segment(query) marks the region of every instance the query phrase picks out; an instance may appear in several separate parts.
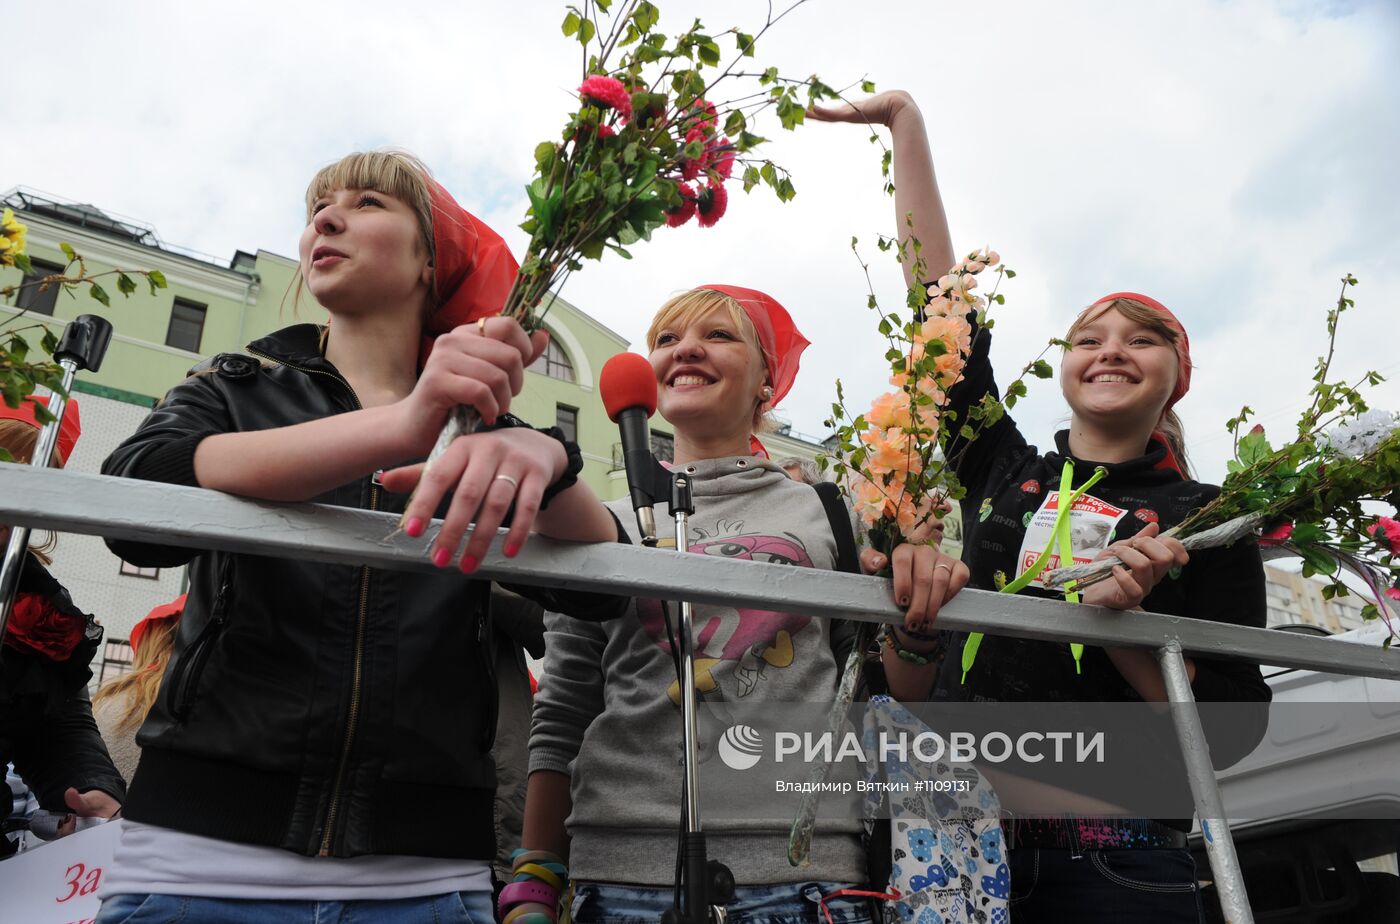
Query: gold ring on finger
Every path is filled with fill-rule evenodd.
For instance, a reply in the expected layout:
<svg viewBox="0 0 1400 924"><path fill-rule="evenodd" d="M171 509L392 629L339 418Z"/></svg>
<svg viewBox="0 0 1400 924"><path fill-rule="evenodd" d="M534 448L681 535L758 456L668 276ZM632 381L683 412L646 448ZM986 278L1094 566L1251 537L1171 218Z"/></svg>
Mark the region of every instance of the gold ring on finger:
<svg viewBox="0 0 1400 924"><path fill-rule="evenodd" d="M511 484L512 488L518 490L519 486L519 481L515 478L509 475L503 474L499 474L495 476L495 480L503 480L507 481Z"/></svg>
<svg viewBox="0 0 1400 924"><path fill-rule="evenodd" d="M478 327L479 335L483 337L487 336L486 331L486 326L487 318L483 317L478 320Z"/></svg>

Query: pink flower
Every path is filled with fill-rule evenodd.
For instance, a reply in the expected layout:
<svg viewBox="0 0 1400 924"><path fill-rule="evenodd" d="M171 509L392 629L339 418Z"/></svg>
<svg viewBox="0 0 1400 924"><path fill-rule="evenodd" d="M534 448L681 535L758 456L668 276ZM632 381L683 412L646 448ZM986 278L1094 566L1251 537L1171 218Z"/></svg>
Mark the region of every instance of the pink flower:
<svg viewBox="0 0 1400 924"><path fill-rule="evenodd" d="M1285 522L1262 534L1260 540L1260 545L1280 545L1287 541L1291 536L1295 525L1291 522Z"/></svg>
<svg viewBox="0 0 1400 924"><path fill-rule="evenodd" d="M709 162L709 168L719 174L721 178L726 179L731 178L735 157L734 147L727 137L722 137L718 143L707 150L707 155Z"/></svg>
<svg viewBox="0 0 1400 924"><path fill-rule="evenodd" d="M1384 593L1385 597L1395 600L1400 601L1400 588L1393 587L1387 589Z"/></svg>
<svg viewBox="0 0 1400 924"><path fill-rule="evenodd" d="M682 119L682 123L705 131L706 136L712 134L717 123L717 113L714 105L700 98L692 103L690 110Z"/></svg>
<svg viewBox="0 0 1400 924"><path fill-rule="evenodd" d="M1380 543L1384 544L1388 543L1390 553L1400 555L1400 522L1384 516L1379 516L1376 523L1366 528L1366 532L1372 536Z"/></svg>
<svg viewBox="0 0 1400 924"><path fill-rule="evenodd" d="M682 199L682 204L677 208L667 212L667 225L674 228L686 224L697 212L697 193L689 183L682 183L677 186Z"/></svg>
<svg viewBox="0 0 1400 924"><path fill-rule="evenodd" d="M594 75L585 79L578 91L583 101L604 108L611 108L616 110L625 122L631 116L631 97L624 85L617 79L602 75Z"/></svg>
<svg viewBox="0 0 1400 924"><path fill-rule="evenodd" d="M681 162L682 179L691 180L696 179L705 168L707 161L707 152L703 150L704 133L698 128L692 128L687 132L683 144L688 145L697 141L702 143L702 155L697 159L683 158Z"/></svg>
<svg viewBox="0 0 1400 924"><path fill-rule="evenodd" d="M726 212L728 200L728 194L722 182L711 182L706 183L705 187L700 191L697 204L699 226L706 227L713 226Z"/></svg>
<svg viewBox="0 0 1400 924"><path fill-rule="evenodd" d="M871 426L884 430L889 429L905 429L912 425L911 405L910 394L901 390L884 394L875 400L865 415Z"/></svg>

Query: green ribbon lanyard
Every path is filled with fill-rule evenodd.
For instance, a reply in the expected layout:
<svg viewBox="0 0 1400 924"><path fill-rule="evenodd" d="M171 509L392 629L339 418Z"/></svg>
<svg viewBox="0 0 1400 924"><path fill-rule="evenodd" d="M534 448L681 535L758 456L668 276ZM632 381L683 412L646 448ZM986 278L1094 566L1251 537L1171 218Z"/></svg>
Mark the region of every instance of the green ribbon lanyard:
<svg viewBox="0 0 1400 924"><path fill-rule="evenodd" d="M1013 581L1001 588L999 592L1013 594L1025 588L1048 567L1050 557L1058 549L1061 567L1067 567L1073 564L1070 523L1070 513L1074 505L1084 494L1108 473L1101 465L1079 489L1071 491L1073 479L1073 461L1067 459L1063 465L1059 489L1058 505L1050 542L1029 568ZM969 634L962 653L962 674L961 683L965 684L967 675L973 666L984 634L975 632ZM1077 674L1081 672L1080 663L1084 647L1081 643L1071 643L1071 651L1075 661ZM1071 604L1080 602L1079 594L1073 591L1074 581L1066 584L1065 597Z"/></svg>

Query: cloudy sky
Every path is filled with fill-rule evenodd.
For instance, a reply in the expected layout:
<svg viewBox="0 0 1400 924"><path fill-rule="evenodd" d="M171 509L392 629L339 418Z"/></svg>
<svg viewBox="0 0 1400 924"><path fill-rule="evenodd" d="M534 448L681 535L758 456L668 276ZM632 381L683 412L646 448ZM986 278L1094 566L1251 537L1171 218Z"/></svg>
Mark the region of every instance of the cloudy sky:
<svg viewBox="0 0 1400 924"><path fill-rule="evenodd" d="M1400 180L1400 7L1389 0L954 3L810 0L759 46L758 60L840 86L863 77L914 93L930 125L938 171L959 251L991 243L1020 274L1007 288L994 357L1003 373L1013 372L1097 296L1120 288L1148 292L1175 309L1191 333L1197 371L1194 390L1180 406L1200 476L1218 481L1230 446L1222 422L1248 402L1272 431L1284 435L1304 401L1314 361L1324 346L1324 315L1346 271L1360 278L1356 309L1343 320L1337 367L1351 378L1370 368L1400 379L1396 331L1400 302ZM6 11L8 29L31 40L8 43L0 187L23 185L151 223L166 241L227 259L237 249L295 254L304 185L318 167L351 150L394 144L422 155L464 204L496 225L522 251L523 192L535 143L557 134L580 77L577 47L559 35L563 4L534 0L508 4L420 2L392 11L385 3L101 3L73 0L56 32L52 12L32 3ZM769 155L793 170L799 196L785 206L760 193L735 199L716 228L664 230L630 262L608 259L573 277L564 296L636 342L656 306L672 293L705 281L764 288L788 305L814 343L785 411L800 431L821 436L838 375L860 401L883 389L881 348L848 241L891 230L894 210L881 191L877 150L855 126L812 124L790 134L773 129ZM670 32L700 14L713 30L759 24L764 3L657 1ZM1045 443L1067 412L1054 383L1041 383L1017 414L1032 440ZM887 305L902 298L897 267L877 258L874 283ZM1400 408L1400 385L1377 389L1375 404Z"/></svg>

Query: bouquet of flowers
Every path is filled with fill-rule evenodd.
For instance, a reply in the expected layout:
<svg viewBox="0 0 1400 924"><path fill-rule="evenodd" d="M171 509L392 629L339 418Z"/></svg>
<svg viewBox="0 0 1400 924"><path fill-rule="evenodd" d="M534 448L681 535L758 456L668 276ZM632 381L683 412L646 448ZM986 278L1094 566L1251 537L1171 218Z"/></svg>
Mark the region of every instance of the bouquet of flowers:
<svg viewBox="0 0 1400 924"><path fill-rule="evenodd" d="M608 251L630 260L629 247L662 226L679 227L694 218L701 227L711 227L726 214L733 184L747 192L759 185L768 185L782 202L796 195L787 170L752 153L767 141L753 130L759 117L771 109L784 129L795 129L811 104L838 94L815 76L791 80L775 69L748 66L763 35L805 0L774 14L772 6L762 27L752 35L734 27L716 36L698 20L674 38L657 31L661 13L650 0L625 0L615 12L612 0L589 0L581 7L569 6L561 31L581 45L583 63L577 110L568 114L561 134L536 146L535 175L526 188L530 204L522 227L532 238L502 312L532 331L541 321L533 312L548 292L557 291L585 259L599 259ZM478 420L470 409L460 408L450 418L428 460L430 465L458 435L473 431ZM726 66L719 38L730 35L735 49Z"/></svg>
<svg viewBox="0 0 1400 924"><path fill-rule="evenodd" d="M931 287L917 285L909 290L910 319L882 311L873 292L867 306L879 314L879 331L887 340L893 390L877 398L865 413L852 417L846 407L842 382L837 382L838 400L832 406L837 449L834 461L824 457L818 460L846 481L847 489L875 547L886 553L901 542L924 543L931 538L945 500L959 500L964 492L953 473L958 457L984 428L997 421L1027 393L1026 377L1049 378L1053 373L1043 353L1024 367L1001 401L989 395L969 409L966 420L959 421L947 401L947 391L958 382L977 335L995 325L988 313L990 304L1003 305L1006 297L998 292L1001 282L1016 275L993 249L985 248L969 254ZM917 240L900 245L900 261L913 258L921 268ZM996 275L990 292L984 296L977 292L983 272ZM882 237L879 246L886 251L896 244Z"/></svg>
<svg viewBox="0 0 1400 924"><path fill-rule="evenodd" d="M1359 388L1383 381L1379 373L1367 372L1352 383L1329 381L1339 317L1355 303L1346 293L1358 282L1350 274L1343 279L1338 302L1327 315L1328 349L1316 365L1311 403L1300 416L1295 440L1275 449L1257 424L1241 437L1240 431L1253 412L1248 406L1226 424L1235 439L1235 450L1219 496L1164 534L1180 538L1188 550L1225 545L1252 534L1262 543L1302 557L1304 577L1319 573L1331 579L1323 591L1325 599L1349 594L1340 570L1348 570L1363 579L1374 601L1363 608L1364 618L1382 618L1390 630L1385 646L1395 637L1394 608L1400 600L1400 521L1374 512L1376 502L1400 508L1400 415L1370 408ZM1080 588L1106 576L1118 559L1110 558L1090 564L1046 572L1046 587L1061 587L1073 580Z"/></svg>

